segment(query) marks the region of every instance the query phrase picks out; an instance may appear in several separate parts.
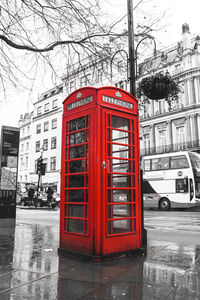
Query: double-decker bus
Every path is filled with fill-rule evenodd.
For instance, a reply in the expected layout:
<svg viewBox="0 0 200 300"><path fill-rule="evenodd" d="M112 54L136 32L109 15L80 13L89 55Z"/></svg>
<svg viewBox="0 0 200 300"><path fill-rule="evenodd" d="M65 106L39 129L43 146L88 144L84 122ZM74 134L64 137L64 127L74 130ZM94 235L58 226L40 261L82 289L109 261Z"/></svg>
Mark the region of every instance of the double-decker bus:
<svg viewBox="0 0 200 300"><path fill-rule="evenodd" d="M142 158L143 180L142 186L143 190L144 208L158 208L162 210L169 210L172 208L185 208L189 207L200 206L200 153L185 151L181 151L177 152L161 154L145 156Z"/></svg>

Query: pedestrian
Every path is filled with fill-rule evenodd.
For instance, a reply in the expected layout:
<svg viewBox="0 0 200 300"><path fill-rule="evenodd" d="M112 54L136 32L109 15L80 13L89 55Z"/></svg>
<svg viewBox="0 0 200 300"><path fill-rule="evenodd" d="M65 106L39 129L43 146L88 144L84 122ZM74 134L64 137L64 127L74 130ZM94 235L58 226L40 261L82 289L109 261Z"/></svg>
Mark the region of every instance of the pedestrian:
<svg viewBox="0 0 200 300"><path fill-rule="evenodd" d="M49 204L51 203L53 196L54 191L53 190L51 187L48 187L47 192L46 190L47 196L47 200Z"/></svg>
<svg viewBox="0 0 200 300"><path fill-rule="evenodd" d="M31 186L28 191L29 204L30 206L33 202L33 199L35 191Z"/></svg>

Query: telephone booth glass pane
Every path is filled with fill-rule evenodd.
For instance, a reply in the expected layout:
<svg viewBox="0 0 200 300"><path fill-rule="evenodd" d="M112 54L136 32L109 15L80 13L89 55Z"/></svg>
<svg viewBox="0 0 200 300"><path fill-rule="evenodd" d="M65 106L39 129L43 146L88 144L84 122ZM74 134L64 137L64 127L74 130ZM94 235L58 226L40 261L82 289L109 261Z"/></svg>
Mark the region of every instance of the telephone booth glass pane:
<svg viewBox="0 0 200 300"><path fill-rule="evenodd" d="M84 116L67 122L66 127L66 145L65 180L65 223L65 231L70 232L76 234L88 235L88 144L89 140L88 135L89 135L88 130L89 123L88 116Z"/></svg>
<svg viewBox="0 0 200 300"><path fill-rule="evenodd" d="M107 171L107 203L106 201L107 209L107 232L108 236L111 235L136 232L136 226L135 191L135 158L134 143L135 145L134 136L134 128L136 128L133 120L109 114L107 114L106 138L107 142L106 151L107 149L106 156L108 166Z"/></svg>
<svg viewBox="0 0 200 300"><path fill-rule="evenodd" d="M130 164L128 160L113 159L112 162L112 168L113 172L128 173L130 173Z"/></svg>

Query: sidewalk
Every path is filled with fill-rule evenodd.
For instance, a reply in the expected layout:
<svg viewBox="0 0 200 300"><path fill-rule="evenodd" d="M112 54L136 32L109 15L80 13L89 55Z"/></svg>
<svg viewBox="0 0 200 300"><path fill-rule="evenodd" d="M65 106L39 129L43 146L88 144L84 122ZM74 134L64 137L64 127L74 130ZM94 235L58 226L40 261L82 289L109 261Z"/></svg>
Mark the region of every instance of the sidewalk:
<svg viewBox="0 0 200 300"><path fill-rule="evenodd" d="M175 243L164 242L160 243L150 235L146 255L134 255L126 257L122 257L100 262L96 262L69 257L59 257L57 251L59 243L58 240L59 226L30 224L21 223L17 220L16 227L10 226L11 224L4 222L0 228L0 300L17 300L28 299L41 300L45 299L52 300L73 300L77 299L86 300L137 299L135 300L145 299L149 300L154 299L162 300L167 299L172 300L195 300L200 299L200 238L197 245L190 246L186 243L180 250Z"/></svg>

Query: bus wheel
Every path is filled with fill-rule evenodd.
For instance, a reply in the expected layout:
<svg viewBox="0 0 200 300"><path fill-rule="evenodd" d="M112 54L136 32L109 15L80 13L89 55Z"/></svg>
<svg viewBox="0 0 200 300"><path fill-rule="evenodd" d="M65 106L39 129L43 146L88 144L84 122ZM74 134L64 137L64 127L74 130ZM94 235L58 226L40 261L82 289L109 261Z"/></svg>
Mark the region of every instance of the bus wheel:
<svg viewBox="0 0 200 300"><path fill-rule="evenodd" d="M159 202L159 209L167 211L168 210L170 210L170 202L168 198L161 198Z"/></svg>

